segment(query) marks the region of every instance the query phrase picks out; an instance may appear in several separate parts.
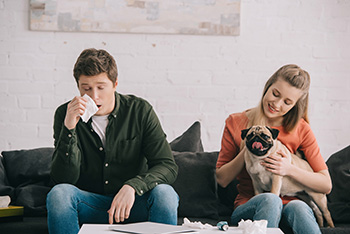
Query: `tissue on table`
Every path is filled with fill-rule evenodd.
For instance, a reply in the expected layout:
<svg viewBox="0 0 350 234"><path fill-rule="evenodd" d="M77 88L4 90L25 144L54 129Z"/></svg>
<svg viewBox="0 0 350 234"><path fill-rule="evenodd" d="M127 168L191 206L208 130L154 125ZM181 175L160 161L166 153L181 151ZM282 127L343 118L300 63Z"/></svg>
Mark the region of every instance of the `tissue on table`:
<svg viewBox="0 0 350 234"><path fill-rule="evenodd" d="M91 97L86 94L83 96L87 101L87 103L85 111L83 115L81 115L82 120L86 123L90 118L92 116L98 111L98 107L97 106Z"/></svg>
<svg viewBox="0 0 350 234"><path fill-rule="evenodd" d="M246 220L247 221L242 220L238 223L238 227L243 230L243 234L248 234L252 233L257 234L266 234L267 228L267 220L260 220L256 221Z"/></svg>
<svg viewBox="0 0 350 234"><path fill-rule="evenodd" d="M211 229L215 228L211 225L207 223L206 224L202 224L202 223L198 221L192 222L190 222L188 218L184 218L184 223L182 225L190 228L201 229Z"/></svg>

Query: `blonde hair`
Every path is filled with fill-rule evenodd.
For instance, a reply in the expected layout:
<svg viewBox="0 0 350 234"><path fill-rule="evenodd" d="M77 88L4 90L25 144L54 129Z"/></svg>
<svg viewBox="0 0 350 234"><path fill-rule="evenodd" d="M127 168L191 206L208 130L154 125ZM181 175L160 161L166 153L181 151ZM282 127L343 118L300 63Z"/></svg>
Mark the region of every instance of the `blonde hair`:
<svg viewBox="0 0 350 234"><path fill-rule="evenodd" d="M309 95L310 79L309 73L298 66L293 64L289 64L282 67L273 74L266 83L264 88L262 97L258 106L248 111L247 114L249 120L248 127L255 125L266 125L266 117L264 113L263 106L263 99L269 88L277 81L281 79L287 82L291 85L301 90L303 94L295 104L292 109L287 112L284 116L282 125L287 132L291 132L296 126L299 120L302 118L309 123L308 112Z"/></svg>

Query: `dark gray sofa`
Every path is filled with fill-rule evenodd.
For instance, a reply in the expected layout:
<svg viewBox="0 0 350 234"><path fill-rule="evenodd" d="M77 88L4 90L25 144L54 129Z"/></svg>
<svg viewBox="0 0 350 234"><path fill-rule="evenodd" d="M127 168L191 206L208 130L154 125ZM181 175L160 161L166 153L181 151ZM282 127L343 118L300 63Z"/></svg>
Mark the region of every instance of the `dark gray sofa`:
<svg viewBox="0 0 350 234"><path fill-rule="evenodd" d="M204 152L200 136L200 123L196 122L181 135L170 143L175 160L179 167L179 175L173 186L179 195L180 199L178 224L182 224L184 216L193 221L198 221L215 225L219 221L225 220L229 221L234 199L237 194L236 187L237 181L233 181L226 189L217 185L215 177L215 168L218 152ZM23 220L17 221L0 221L0 234L13 233L19 234L23 233L48 234L46 219L45 199L47 194L53 185L50 181L49 173L53 148L37 148L32 150L3 151L0 160L0 196L7 195L11 196L12 205L20 205L25 207ZM350 233L350 199L349 195L350 189L349 171L350 167L350 146L330 156L327 162L333 182L333 192L328 196L329 206L336 228L322 228L322 233L332 234L337 233ZM285 227L280 228L286 233L291 233L291 230Z"/></svg>

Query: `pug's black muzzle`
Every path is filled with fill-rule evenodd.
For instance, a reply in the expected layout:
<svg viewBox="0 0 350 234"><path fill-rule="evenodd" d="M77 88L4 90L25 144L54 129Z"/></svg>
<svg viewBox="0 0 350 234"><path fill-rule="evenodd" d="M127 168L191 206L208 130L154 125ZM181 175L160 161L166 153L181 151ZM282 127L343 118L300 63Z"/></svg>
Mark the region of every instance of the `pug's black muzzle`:
<svg viewBox="0 0 350 234"><path fill-rule="evenodd" d="M266 154L270 149L273 145L273 141L270 139L268 140L263 138L262 136L258 135L251 133L253 134L249 134L246 139L246 145L249 151L255 155L258 156L265 156Z"/></svg>

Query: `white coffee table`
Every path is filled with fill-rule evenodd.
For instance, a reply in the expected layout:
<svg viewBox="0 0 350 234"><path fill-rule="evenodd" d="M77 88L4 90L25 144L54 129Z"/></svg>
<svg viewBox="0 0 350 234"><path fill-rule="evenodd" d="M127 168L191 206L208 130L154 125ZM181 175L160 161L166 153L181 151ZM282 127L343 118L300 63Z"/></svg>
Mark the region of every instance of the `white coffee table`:
<svg viewBox="0 0 350 234"><path fill-rule="evenodd" d="M117 234L122 232L118 232L111 230L110 231L111 225L107 224L83 224L83 225L78 234L112 234L114 233ZM242 230L237 227L228 227L230 228L226 231L222 231L216 228L210 229L197 229L199 234L242 234L243 232ZM278 228L267 228L267 234L283 234L283 232Z"/></svg>

